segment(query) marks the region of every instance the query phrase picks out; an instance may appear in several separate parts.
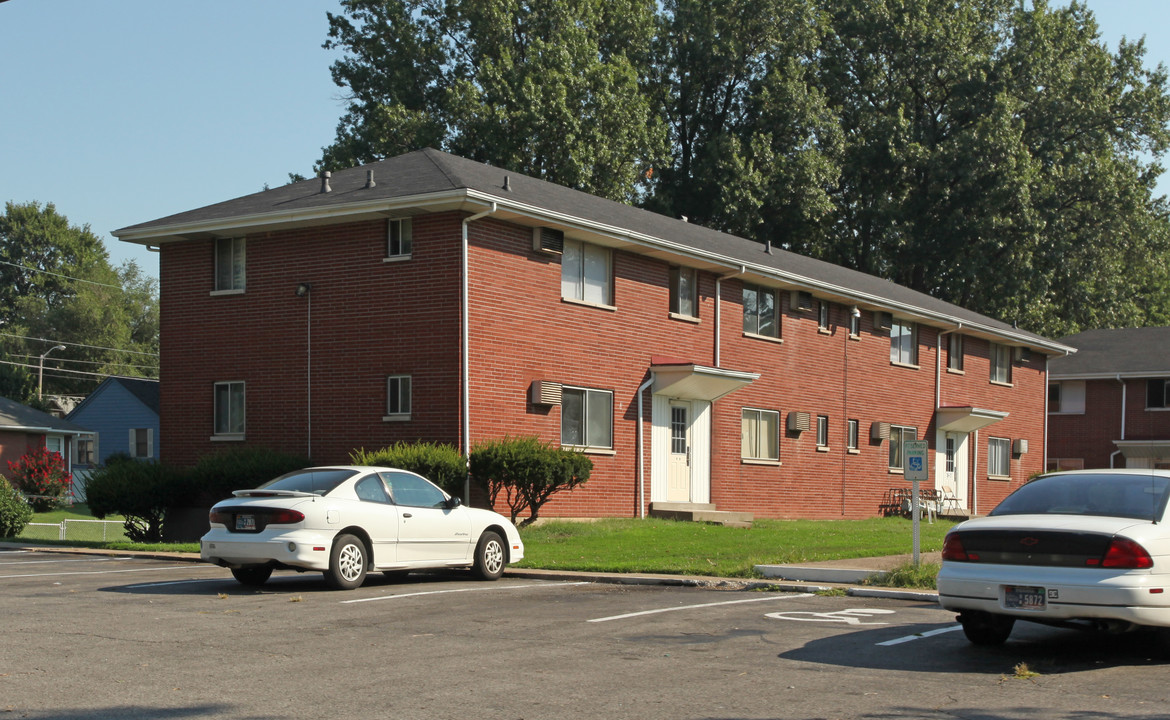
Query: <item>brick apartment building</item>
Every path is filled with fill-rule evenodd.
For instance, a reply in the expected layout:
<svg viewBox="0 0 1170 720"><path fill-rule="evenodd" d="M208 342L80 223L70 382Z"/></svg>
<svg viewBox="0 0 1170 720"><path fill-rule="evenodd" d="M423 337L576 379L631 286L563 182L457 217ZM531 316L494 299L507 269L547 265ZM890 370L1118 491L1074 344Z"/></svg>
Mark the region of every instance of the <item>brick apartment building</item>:
<svg viewBox="0 0 1170 720"><path fill-rule="evenodd" d="M529 434L589 453L595 467L589 483L550 502L542 516L640 516L669 502L772 517L862 517L876 515L888 490L905 486L901 445L912 438L929 440L934 486L956 498L958 507L982 513L1044 465L1046 360L1072 348L877 278L437 151L424 150L118 230L119 239L159 248L161 274L161 445L165 461L184 465L228 445L247 443L307 454L319 463L345 462L351 450L422 439L468 448L483 440Z"/></svg>
<svg viewBox="0 0 1170 720"><path fill-rule="evenodd" d="M1170 378L1170 327L1091 330L1065 338L1060 341L1077 348L1075 355L1053 359L1050 365L1049 392L1049 445L1047 465L1049 469L1107 468L1114 467L1170 469L1170 394L1166 391Z"/></svg>

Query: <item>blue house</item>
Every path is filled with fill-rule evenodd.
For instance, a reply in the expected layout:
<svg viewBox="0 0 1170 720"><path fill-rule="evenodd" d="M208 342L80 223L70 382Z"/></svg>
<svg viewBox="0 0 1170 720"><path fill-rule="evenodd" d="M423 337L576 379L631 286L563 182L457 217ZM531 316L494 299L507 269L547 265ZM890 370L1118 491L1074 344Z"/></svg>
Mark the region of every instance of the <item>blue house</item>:
<svg viewBox="0 0 1170 720"><path fill-rule="evenodd" d="M157 380L110 377L105 380L67 416L69 420L92 430L92 436L78 436L74 456L75 488L81 489L88 474L93 468L104 463L112 455L120 453L144 460L158 460L159 452L157 441L159 429L159 384Z"/></svg>

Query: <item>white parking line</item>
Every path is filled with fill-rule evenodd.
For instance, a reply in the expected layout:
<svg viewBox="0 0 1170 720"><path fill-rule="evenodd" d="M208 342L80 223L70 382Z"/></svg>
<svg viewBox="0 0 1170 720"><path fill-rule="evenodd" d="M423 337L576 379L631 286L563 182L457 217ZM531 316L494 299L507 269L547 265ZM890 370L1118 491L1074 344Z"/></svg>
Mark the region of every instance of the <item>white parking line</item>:
<svg viewBox="0 0 1170 720"><path fill-rule="evenodd" d="M797 593L799 594L770 596L728 601L656 609L600 618L591 619L586 622L596 623L654 614L685 610L746 603L813 597L812 593Z"/></svg>
<svg viewBox="0 0 1170 720"><path fill-rule="evenodd" d="M525 589L549 587L589 585L589 582L551 582L545 583L525 585L503 586L495 585L484 587L461 588L431 591L410 593L381 596L340 601L341 604L348 604L387 600L393 600L412 597L466 592Z"/></svg>
<svg viewBox="0 0 1170 720"><path fill-rule="evenodd" d="M38 564L76 563L79 562L101 562L119 559L128 559L126 558L102 557L91 557L89 558L61 559L41 560L26 560L11 562L0 562L0 566Z"/></svg>
<svg viewBox="0 0 1170 720"><path fill-rule="evenodd" d="M928 631L883 642L876 643L877 646L891 646L946 633L952 632L963 629L961 625L954 626Z"/></svg>
<svg viewBox="0 0 1170 720"><path fill-rule="evenodd" d="M41 577L63 576L76 575L96 575L141 572L172 570L184 569L190 571L194 566L189 564L180 566L130 569L102 571L55 572L28 574L0 575L0 579Z"/></svg>

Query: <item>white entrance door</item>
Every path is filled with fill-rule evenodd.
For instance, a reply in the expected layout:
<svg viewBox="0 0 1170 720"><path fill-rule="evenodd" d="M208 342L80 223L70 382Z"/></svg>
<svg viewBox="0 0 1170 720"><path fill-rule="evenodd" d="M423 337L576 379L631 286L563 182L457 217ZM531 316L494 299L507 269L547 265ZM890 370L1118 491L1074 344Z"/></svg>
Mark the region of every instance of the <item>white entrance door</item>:
<svg viewBox="0 0 1170 720"><path fill-rule="evenodd" d="M937 489L942 493L944 498L956 498L953 502L957 509L967 509L967 435L963 433L944 432L939 439L939 446L942 450L939 456L939 463Z"/></svg>
<svg viewBox="0 0 1170 720"><path fill-rule="evenodd" d="M670 437L667 502L691 502L691 408L689 403L670 402Z"/></svg>

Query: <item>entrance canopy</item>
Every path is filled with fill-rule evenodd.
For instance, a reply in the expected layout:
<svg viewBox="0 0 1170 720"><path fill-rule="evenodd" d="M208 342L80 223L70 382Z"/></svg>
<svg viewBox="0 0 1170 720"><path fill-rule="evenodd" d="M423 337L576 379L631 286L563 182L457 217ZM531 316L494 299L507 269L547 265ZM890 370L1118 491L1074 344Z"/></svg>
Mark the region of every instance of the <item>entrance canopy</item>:
<svg viewBox="0 0 1170 720"><path fill-rule="evenodd" d="M1127 459L1153 459L1170 458L1170 440L1115 440L1114 443Z"/></svg>
<svg viewBox="0 0 1170 720"><path fill-rule="evenodd" d="M681 399L700 400L712 402L727 395L759 378L759 373L754 373L707 367L691 363L652 358L652 364L650 368L654 378L652 389L653 393Z"/></svg>
<svg viewBox="0 0 1170 720"><path fill-rule="evenodd" d="M1009 413L967 406L953 406L951 407L939 407L936 411L937 428L942 431L958 433L969 433L983 428L1007 417Z"/></svg>

